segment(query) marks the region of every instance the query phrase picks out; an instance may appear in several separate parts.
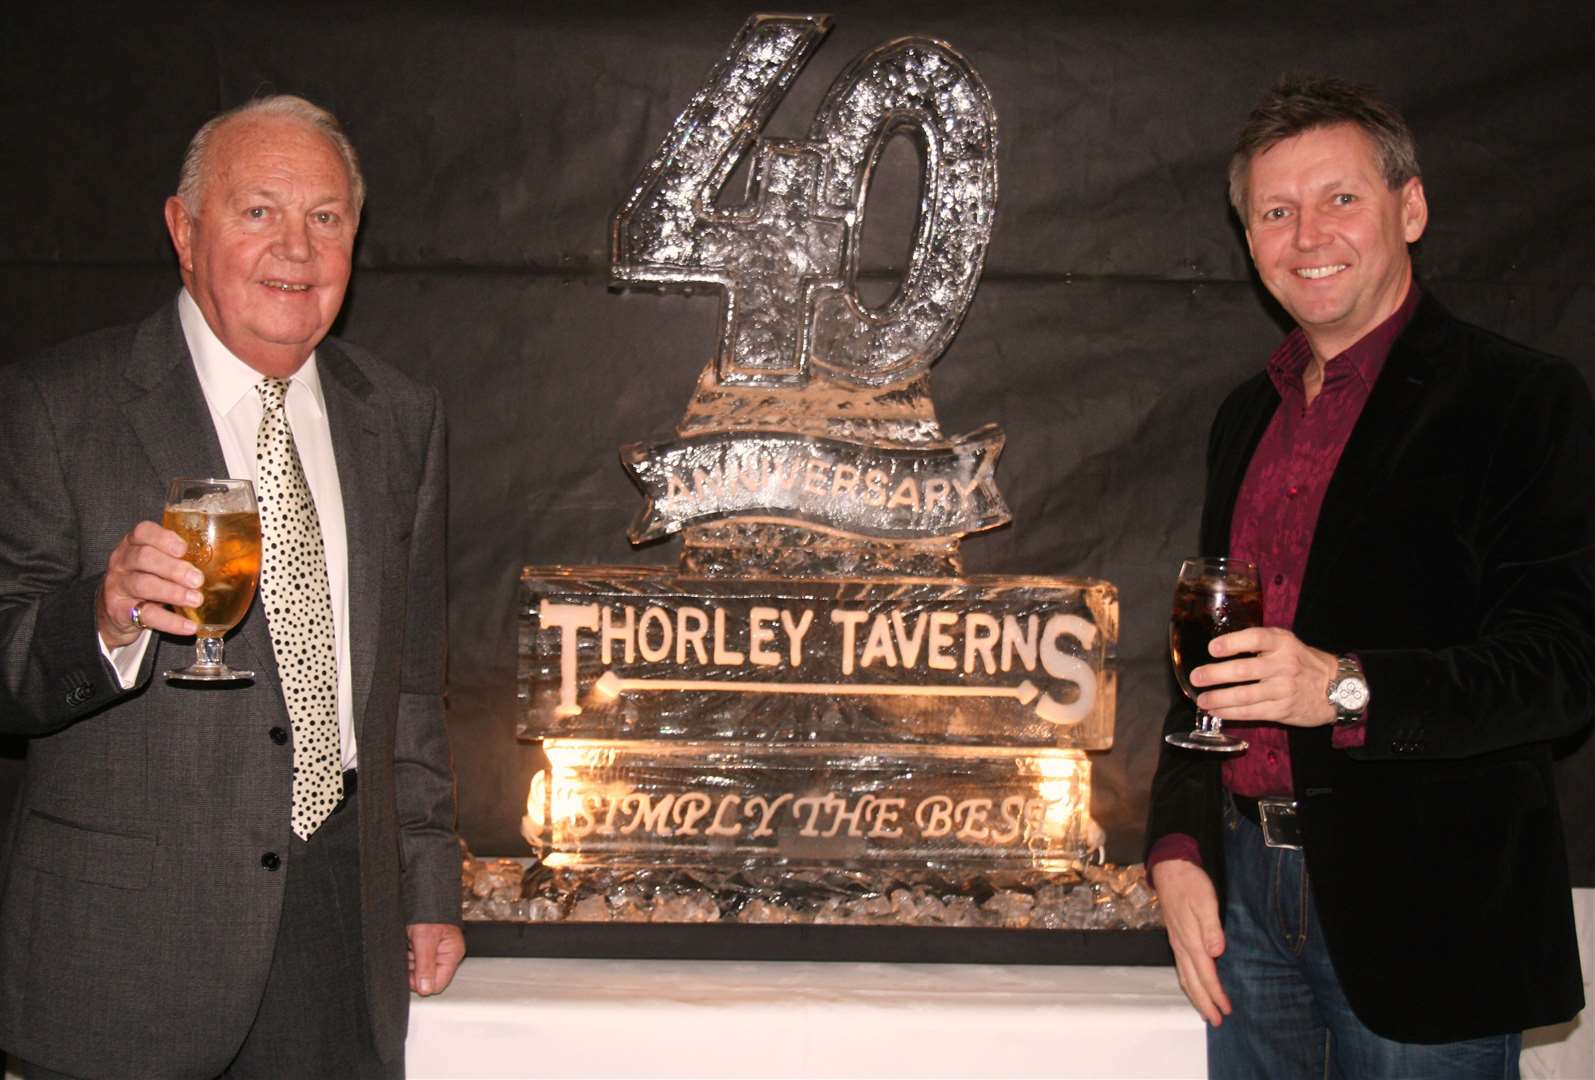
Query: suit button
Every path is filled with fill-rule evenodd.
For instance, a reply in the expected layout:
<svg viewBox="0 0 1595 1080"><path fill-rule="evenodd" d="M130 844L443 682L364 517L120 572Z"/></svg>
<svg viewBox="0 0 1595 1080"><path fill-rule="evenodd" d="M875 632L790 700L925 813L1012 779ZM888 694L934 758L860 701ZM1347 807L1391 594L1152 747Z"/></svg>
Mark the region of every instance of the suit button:
<svg viewBox="0 0 1595 1080"><path fill-rule="evenodd" d="M286 730L281 727L272 727L269 732L269 736L272 742L280 746L285 744L288 740L288 734Z"/></svg>
<svg viewBox="0 0 1595 1080"><path fill-rule="evenodd" d="M274 852L268 851L262 855L260 861L262 866L269 871L274 871L278 869L281 863L279 856Z"/></svg>
<svg viewBox="0 0 1595 1080"><path fill-rule="evenodd" d="M69 706L74 707L84 704L93 697L94 693L92 687L85 685L80 685L71 690L67 696L67 702Z"/></svg>

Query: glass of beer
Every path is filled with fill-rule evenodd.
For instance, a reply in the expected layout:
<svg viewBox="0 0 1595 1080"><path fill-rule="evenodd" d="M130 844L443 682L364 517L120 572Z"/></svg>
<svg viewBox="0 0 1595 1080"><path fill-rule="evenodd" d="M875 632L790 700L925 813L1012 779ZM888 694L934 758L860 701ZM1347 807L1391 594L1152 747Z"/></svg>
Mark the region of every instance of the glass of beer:
<svg viewBox="0 0 1595 1080"><path fill-rule="evenodd" d="M1208 646L1213 638L1232 631L1262 625L1263 611L1261 585L1256 565L1237 559L1219 557L1186 559L1181 566L1174 593L1170 630L1170 649L1175 673L1182 692L1194 703L1199 691L1189 682L1192 670L1211 661ZM1187 749L1235 753L1246 749L1248 742L1222 733L1222 721L1199 710L1195 728L1187 733L1169 733L1164 738L1169 744Z"/></svg>
<svg viewBox="0 0 1595 1080"><path fill-rule="evenodd" d="M164 527L182 536L187 546L184 558L204 575L199 607L178 607L178 611L197 625L194 662L188 667L163 673L168 680L198 682L249 681L255 672L230 668L224 661L224 636L242 620L256 593L261 561L261 532L253 484L243 479L180 478L170 481L163 518Z"/></svg>

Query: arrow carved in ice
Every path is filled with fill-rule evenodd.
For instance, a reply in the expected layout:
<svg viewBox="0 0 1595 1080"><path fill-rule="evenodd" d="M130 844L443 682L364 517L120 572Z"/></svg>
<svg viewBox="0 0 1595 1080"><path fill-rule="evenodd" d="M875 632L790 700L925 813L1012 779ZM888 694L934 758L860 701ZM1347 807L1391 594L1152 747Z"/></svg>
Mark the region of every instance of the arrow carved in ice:
<svg viewBox="0 0 1595 1080"><path fill-rule="evenodd" d="M1028 678L1016 687L983 687L935 685L874 684L863 683L835 684L756 681L730 681L659 678L623 678L609 669L596 681L595 690L605 697L614 698L625 692L673 692L686 691L850 696L862 695L971 697L1003 697L1017 699L1022 704L1029 704L1040 692Z"/></svg>
<svg viewBox="0 0 1595 1080"><path fill-rule="evenodd" d="M1042 719L1059 726L1076 723L1082 718L1072 709L1040 691L1028 678L1015 687L989 687L853 683L843 684L755 681L731 681L622 677L607 669L595 683L594 690L609 700L628 692L712 692L850 696L915 696L1012 698L1024 705L1036 702L1035 711Z"/></svg>

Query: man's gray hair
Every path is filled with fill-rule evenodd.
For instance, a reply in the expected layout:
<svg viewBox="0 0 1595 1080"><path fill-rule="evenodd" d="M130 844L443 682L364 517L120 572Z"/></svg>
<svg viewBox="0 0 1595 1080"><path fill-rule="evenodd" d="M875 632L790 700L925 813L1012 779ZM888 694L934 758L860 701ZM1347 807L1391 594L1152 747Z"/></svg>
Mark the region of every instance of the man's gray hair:
<svg viewBox="0 0 1595 1080"><path fill-rule="evenodd" d="M206 122L191 139L180 170L177 194L191 215L198 215L207 177L209 145L218 129L232 121L253 116L267 116L297 119L309 125L325 136L344 162L349 177L352 200L357 221L363 206L366 189L357 154L340 123L332 113L299 96L278 94L253 99Z"/></svg>
<svg viewBox="0 0 1595 1080"><path fill-rule="evenodd" d="M1330 77L1286 73L1257 103L1240 133L1229 167L1229 199L1244 225L1247 220L1248 176L1250 161L1280 142L1314 129L1354 123L1373 141L1381 173L1392 192L1420 172L1413 134L1401 114L1366 85Z"/></svg>

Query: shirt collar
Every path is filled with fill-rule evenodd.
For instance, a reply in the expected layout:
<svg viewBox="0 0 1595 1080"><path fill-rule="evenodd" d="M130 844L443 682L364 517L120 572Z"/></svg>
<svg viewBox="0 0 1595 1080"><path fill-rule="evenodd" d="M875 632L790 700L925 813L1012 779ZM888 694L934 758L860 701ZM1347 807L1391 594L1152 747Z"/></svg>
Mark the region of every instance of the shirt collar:
<svg viewBox="0 0 1595 1080"><path fill-rule="evenodd" d="M205 399L224 417L246 396L258 396L256 388L265 377L233 354L214 332L188 290L184 287L178 300L179 318ZM314 351L289 381L303 386L318 414L325 416L325 404L315 356Z"/></svg>
<svg viewBox="0 0 1595 1080"><path fill-rule="evenodd" d="M1418 283L1414 278L1402 303L1390 316L1341 353L1327 360L1324 367L1324 390L1355 380L1361 384L1365 393L1375 382L1393 345L1415 312L1420 294ZM1298 396L1302 394L1302 375L1312 358L1311 348L1301 328L1296 326L1268 359L1267 372L1277 391L1283 396L1289 391Z"/></svg>

